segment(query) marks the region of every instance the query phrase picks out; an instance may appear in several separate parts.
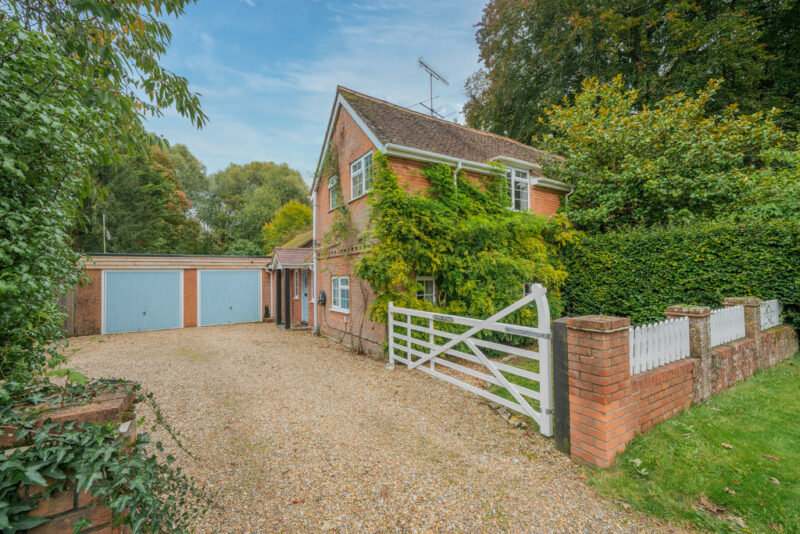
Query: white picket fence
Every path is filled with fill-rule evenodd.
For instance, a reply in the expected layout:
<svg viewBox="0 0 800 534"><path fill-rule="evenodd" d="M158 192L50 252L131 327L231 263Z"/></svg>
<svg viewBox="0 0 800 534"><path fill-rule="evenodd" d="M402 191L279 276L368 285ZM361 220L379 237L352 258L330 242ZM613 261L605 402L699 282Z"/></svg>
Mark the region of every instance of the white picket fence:
<svg viewBox="0 0 800 534"><path fill-rule="evenodd" d="M545 288L537 284L532 287L531 293L487 319L480 319L432 312L388 305L389 365L393 368L395 362L403 363L410 369L415 369L531 417L537 422L543 435L553 436L553 419L550 313ZM500 319L531 303L537 306L538 328L504 323ZM477 334L484 330L528 338L537 349L517 347L479 338ZM538 373L488 358L482 349L488 349L505 354L538 361ZM504 388L512 395L513 401L497 395L453 375L452 371ZM514 375L538 383L539 391L510 382L504 374ZM463 333L454 333L437 326L445 324L468 327ZM459 350L464 345L468 351Z"/></svg>
<svg viewBox="0 0 800 534"><path fill-rule="evenodd" d="M710 336L711 346L713 347L745 337L745 315L743 306L736 306L711 310L710 322Z"/></svg>
<svg viewBox="0 0 800 534"><path fill-rule="evenodd" d="M763 301L760 307L761 329L763 330L775 327L781 324L781 317L782 308L780 303L776 298L771 300Z"/></svg>
<svg viewBox="0 0 800 534"><path fill-rule="evenodd" d="M629 336L630 352L631 375L638 374L679 360L688 357L690 353L689 317L682 317L646 325L631 327Z"/></svg>

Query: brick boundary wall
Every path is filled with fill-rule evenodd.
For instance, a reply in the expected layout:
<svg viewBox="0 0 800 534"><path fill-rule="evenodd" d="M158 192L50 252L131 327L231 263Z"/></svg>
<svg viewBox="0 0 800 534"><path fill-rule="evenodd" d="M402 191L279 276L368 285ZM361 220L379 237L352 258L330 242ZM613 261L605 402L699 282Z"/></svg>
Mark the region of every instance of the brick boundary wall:
<svg viewBox="0 0 800 534"><path fill-rule="evenodd" d="M591 316L567 318L567 353L569 392L569 449L573 459L602 467L612 466L616 456L637 433L645 432L660 422L667 419L748 377L757 371L771 366L798 352L798 339L795 331L784 325L761 331L760 300L752 298L733 298L724 300L724 306L745 306L745 338L712 348L710 340L710 308L694 306L672 306L667 309L667 317L688 317L690 328L690 357L632 376L630 372L629 337L630 319L621 317Z"/></svg>
<svg viewBox="0 0 800 534"><path fill-rule="evenodd" d="M45 498L36 503L36 508L28 512L28 516L49 518L48 522L26 531L30 534L71 534L74 530L73 525L82 518L91 520L92 526L81 531L106 534L130 534L132 531L129 525L112 526L112 512L101 499L93 497L90 492L78 492L73 483L63 490L51 493ZM119 425L119 439L129 443L135 441L137 432L136 418L136 408L134 404L132 420L122 423L122 417L135 401L135 395L126 389L99 394L91 403L83 405L60 407L50 411L43 412L39 419L48 418L57 422L72 421L98 423L110 422ZM25 444L16 440L16 429L3 426L0 436L0 454L4 454L9 450ZM23 500L36 498L58 481L46 477L47 486L35 485L23 485L18 490L18 494Z"/></svg>

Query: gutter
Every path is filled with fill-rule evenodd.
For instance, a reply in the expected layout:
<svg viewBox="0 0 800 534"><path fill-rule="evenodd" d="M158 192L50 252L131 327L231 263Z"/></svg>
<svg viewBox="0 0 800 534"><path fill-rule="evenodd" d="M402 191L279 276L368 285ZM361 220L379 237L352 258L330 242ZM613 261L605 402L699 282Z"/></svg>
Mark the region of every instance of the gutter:
<svg viewBox="0 0 800 534"><path fill-rule="evenodd" d="M459 166L459 170L464 169L464 170L473 171L483 174L500 174L497 168L487 164L461 159L419 149L392 144L385 144L384 153L388 156L393 156L400 157L417 161L439 163L447 164L453 166Z"/></svg>
<svg viewBox="0 0 800 534"><path fill-rule="evenodd" d="M317 301L318 289L317 285L318 273L318 259L316 233L317 233L317 211L318 207L317 200L317 193L314 189L311 194L312 206L312 263L313 279L312 288L312 296L314 324L313 331L314 335L319 335L318 308Z"/></svg>

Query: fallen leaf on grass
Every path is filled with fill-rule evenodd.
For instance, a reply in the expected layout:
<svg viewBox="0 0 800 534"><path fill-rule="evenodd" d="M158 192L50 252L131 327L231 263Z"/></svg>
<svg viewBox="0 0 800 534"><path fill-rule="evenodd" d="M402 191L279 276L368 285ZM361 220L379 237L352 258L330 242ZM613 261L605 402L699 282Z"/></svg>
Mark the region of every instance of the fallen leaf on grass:
<svg viewBox="0 0 800 534"><path fill-rule="evenodd" d="M780 461L777 457L767 454L765 454L764 457L768 459L772 460L776 462L780 462Z"/></svg>
<svg viewBox="0 0 800 534"><path fill-rule="evenodd" d="M780 485L780 481L776 478L774 477L770 477L769 481L773 484L778 485Z"/></svg>
<svg viewBox="0 0 800 534"><path fill-rule="evenodd" d="M716 515L718 515L725 511L725 507L720 507L710 502L702 493L699 497L700 504L707 510Z"/></svg>
<svg viewBox="0 0 800 534"><path fill-rule="evenodd" d="M740 528L744 529L748 528L744 520L740 517L734 517L734 523L740 527Z"/></svg>
<svg viewBox="0 0 800 534"><path fill-rule="evenodd" d="M725 487L725 491L730 494L732 495L736 495L736 491L731 489L727 487Z"/></svg>
<svg viewBox="0 0 800 534"><path fill-rule="evenodd" d="M783 528L782 525L777 524L773 522L771 522L769 526L770 526L770 528L778 532L783 532Z"/></svg>
<svg viewBox="0 0 800 534"><path fill-rule="evenodd" d="M728 449L732 449L733 447L733 446L725 442L722 442L721 444L724 448Z"/></svg>

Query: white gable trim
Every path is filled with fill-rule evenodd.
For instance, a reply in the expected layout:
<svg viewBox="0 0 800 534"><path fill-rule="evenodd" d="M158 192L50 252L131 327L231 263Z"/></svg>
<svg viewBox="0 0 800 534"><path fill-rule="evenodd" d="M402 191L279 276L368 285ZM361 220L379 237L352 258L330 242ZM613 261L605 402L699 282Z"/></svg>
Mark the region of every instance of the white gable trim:
<svg viewBox="0 0 800 534"><path fill-rule="evenodd" d="M366 124L362 118L358 115L339 90L337 94L334 104L322 148L318 161L311 189L312 191L316 190L319 180L318 174L320 170L324 156L335 128L339 115L340 108L344 108L353 119L359 127L370 140L378 151L384 151L384 146L374 133Z"/></svg>

